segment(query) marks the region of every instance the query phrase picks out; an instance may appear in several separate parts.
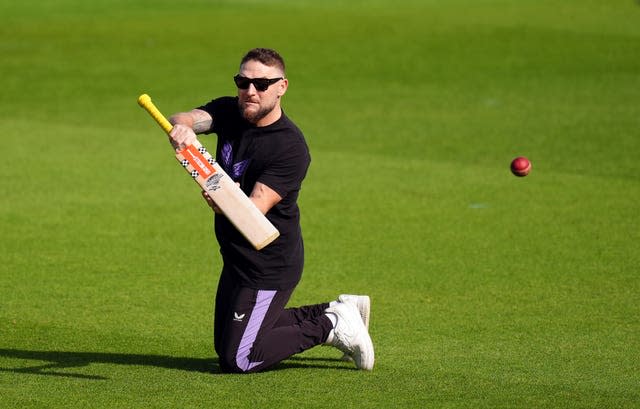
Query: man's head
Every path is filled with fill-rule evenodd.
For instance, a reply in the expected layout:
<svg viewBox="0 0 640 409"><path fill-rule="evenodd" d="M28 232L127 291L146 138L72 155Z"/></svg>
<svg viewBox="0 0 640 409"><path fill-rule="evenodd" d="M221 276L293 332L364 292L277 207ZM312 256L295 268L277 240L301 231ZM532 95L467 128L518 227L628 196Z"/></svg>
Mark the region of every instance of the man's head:
<svg viewBox="0 0 640 409"><path fill-rule="evenodd" d="M242 59L240 64L241 66L247 62L252 60L257 61L267 66L277 68L281 73L284 78L285 74L285 63L283 59L278 52L272 49L264 48L254 48L248 52Z"/></svg>
<svg viewBox="0 0 640 409"><path fill-rule="evenodd" d="M285 93L288 87L288 81L285 77L285 64L281 56L274 50L262 48L255 48L248 52L241 61L239 74L234 77L238 89L239 107L244 118L248 121L258 126L265 126L277 121L281 117L280 99Z"/></svg>

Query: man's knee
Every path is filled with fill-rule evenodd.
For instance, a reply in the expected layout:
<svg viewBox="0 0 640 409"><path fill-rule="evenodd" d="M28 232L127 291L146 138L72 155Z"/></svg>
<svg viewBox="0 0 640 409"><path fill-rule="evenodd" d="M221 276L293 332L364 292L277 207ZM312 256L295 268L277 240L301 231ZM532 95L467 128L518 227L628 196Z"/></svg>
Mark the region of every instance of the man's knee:
<svg viewBox="0 0 640 409"><path fill-rule="evenodd" d="M225 373L242 373L236 362L237 351L229 347L222 342L216 344L216 353L218 354L220 370Z"/></svg>
<svg viewBox="0 0 640 409"><path fill-rule="evenodd" d="M217 348L217 352L219 359L219 364L221 372L226 373L244 373L253 372L254 365L246 365L244 364L246 360L239 356L237 349L228 347L223 343Z"/></svg>
<svg viewBox="0 0 640 409"><path fill-rule="evenodd" d="M219 365L221 373L245 373L235 364L235 360L232 361L220 359Z"/></svg>
<svg viewBox="0 0 640 409"><path fill-rule="evenodd" d="M225 351L223 350L221 355L219 352L219 364L221 372L226 373L248 373L257 372L265 369L263 361L254 362L250 360L249 356L240 355L235 351Z"/></svg>

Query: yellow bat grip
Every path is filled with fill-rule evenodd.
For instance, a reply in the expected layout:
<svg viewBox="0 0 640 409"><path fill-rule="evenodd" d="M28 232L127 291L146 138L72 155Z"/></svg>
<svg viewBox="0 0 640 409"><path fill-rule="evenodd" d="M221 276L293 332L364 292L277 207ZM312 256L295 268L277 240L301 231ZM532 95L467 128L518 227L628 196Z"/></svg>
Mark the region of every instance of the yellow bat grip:
<svg viewBox="0 0 640 409"><path fill-rule="evenodd" d="M173 127L170 122L166 119L153 103L151 100L150 96L146 94L141 94L138 99L138 104L148 112L160 126L167 134L171 131Z"/></svg>

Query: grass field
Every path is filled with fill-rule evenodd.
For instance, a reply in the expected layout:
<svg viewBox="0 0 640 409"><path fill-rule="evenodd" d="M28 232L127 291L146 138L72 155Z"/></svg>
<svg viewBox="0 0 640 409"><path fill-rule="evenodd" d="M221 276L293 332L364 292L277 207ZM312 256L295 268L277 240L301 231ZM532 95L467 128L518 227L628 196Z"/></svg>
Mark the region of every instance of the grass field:
<svg viewBox="0 0 640 409"><path fill-rule="evenodd" d="M640 4L631 0L520 0L330 1L1 0L0 123L4 158L0 173L0 407L294 408L426 408L640 408L640 160ZM301 195L306 251L305 275L290 304L296 305L329 300L343 292L369 293L373 299L371 331L378 357L373 373L356 372L334 349L316 348L283 362L276 370L248 376L220 375L212 345L213 297L220 265L210 215L195 186L177 165L160 130L136 104L137 96L146 91L166 114L191 108L216 96L236 93L231 78L244 51L256 46L276 47L287 59L290 88L283 104L287 113L305 132L314 158ZM525 154L534 162L531 176L516 179L507 170L511 158ZM215 136L202 138L205 145L214 146Z"/></svg>

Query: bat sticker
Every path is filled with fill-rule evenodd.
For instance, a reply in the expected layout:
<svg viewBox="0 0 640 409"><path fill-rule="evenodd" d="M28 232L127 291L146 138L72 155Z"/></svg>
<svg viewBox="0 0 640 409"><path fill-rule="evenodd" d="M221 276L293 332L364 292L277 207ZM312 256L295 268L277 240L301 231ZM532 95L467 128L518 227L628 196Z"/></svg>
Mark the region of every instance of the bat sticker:
<svg viewBox="0 0 640 409"><path fill-rule="evenodd" d="M220 188L220 184L219 186L220 181L223 176L219 173L215 173L205 181L206 192L207 191L215 191Z"/></svg>
<svg viewBox="0 0 640 409"><path fill-rule="evenodd" d="M194 145L190 145L186 147L186 148L179 152L184 158L198 173L204 177L208 177L216 173L215 169L213 167L203 155L201 151L203 149L197 149ZM184 167L184 162L180 161L182 162Z"/></svg>

